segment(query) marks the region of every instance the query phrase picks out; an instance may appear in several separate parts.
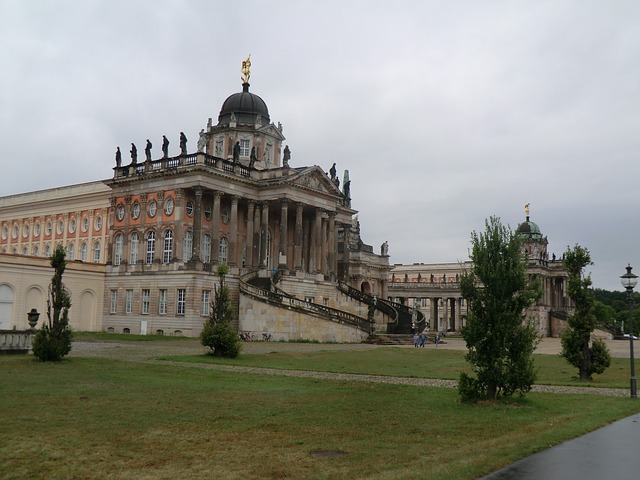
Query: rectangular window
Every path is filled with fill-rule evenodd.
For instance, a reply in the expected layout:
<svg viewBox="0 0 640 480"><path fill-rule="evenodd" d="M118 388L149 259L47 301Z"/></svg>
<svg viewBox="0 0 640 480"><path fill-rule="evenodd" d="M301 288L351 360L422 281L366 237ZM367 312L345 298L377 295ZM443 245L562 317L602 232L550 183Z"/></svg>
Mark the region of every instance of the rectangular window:
<svg viewBox="0 0 640 480"><path fill-rule="evenodd" d="M149 314L150 308L150 290L148 289L143 289L142 292L142 308L141 313L144 314Z"/></svg>
<svg viewBox="0 0 640 480"><path fill-rule="evenodd" d="M179 315L183 315L185 314L186 304L186 290L184 289L178 289L177 294L177 305L176 314Z"/></svg>
<svg viewBox="0 0 640 480"><path fill-rule="evenodd" d="M248 157L250 154L250 141L247 139L241 139L240 142L240 156Z"/></svg>
<svg viewBox="0 0 640 480"><path fill-rule="evenodd" d="M117 290L111 290L110 307L110 313L112 314L116 314L117 312Z"/></svg>
<svg viewBox="0 0 640 480"><path fill-rule="evenodd" d="M133 290L126 290L126 298L125 313L130 314L132 313L133 309Z"/></svg>
<svg viewBox="0 0 640 480"><path fill-rule="evenodd" d="M208 316L209 314L209 307L211 300L211 291L209 290L204 290L202 291L201 300L201 310L200 314L203 316Z"/></svg>
<svg viewBox="0 0 640 480"><path fill-rule="evenodd" d="M162 315L166 315L167 313L167 290L162 288L159 292L159 314Z"/></svg>

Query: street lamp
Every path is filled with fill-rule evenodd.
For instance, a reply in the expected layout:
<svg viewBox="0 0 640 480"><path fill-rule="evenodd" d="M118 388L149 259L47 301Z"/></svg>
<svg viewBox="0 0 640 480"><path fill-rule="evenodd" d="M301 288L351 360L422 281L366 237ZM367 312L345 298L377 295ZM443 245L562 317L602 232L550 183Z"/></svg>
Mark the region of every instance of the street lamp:
<svg viewBox="0 0 640 480"><path fill-rule="evenodd" d="M629 314L629 327L630 357L630 394L631 398L637 398L637 389L635 373L634 358L634 348L633 341L634 335L632 311L632 292L638 281L638 276L631 273L632 268L630 264L626 267L627 273L620 277L622 285L626 290L627 294Z"/></svg>

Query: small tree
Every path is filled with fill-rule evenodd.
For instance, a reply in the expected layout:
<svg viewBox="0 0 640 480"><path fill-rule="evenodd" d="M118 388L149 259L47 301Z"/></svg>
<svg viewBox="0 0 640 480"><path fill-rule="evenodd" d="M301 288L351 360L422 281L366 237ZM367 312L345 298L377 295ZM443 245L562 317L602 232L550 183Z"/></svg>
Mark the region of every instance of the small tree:
<svg viewBox="0 0 640 480"><path fill-rule="evenodd" d="M611 360L609 352L603 341L599 339L592 340L591 336L597 325L595 296L591 287L591 276L583 272L586 267L593 264L588 250L576 244L573 249L567 248L564 257L563 264L568 274L568 294L575 304L575 312L568 317L568 327L563 333L561 338L562 350L561 355L573 366L578 368L580 380L587 381L592 380L592 375L602 373L610 366Z"/></svg>
<svg viewBox="0 0 640 480"><path fill-rule="evenodd" d="M71 351L72 333L69 325L68 312L71 306L71 299L70 294L61 280L66 267L65 252L63 246L58 246L51 257L51 264L55 272L48 289L47 312L48 322L44 323L42 328L36 334L33 344L33 351L35 358L39 361L59 361Z"/></svg>
<svg viewBox="0 0 640 480"><path fill-rule="evenodd" d="M491 217L485 224L485 234L472 232L472 248L470 255L473 265L471 271L464 272L461 278L461 294L467 301L467 321L461 332L469 350L465 359L471 364L475 377L461 373L458 390L464 401L483 398L494 400L500 396L509 396L517 392L523 394L529 391L536 377L532 354L539 340L534 328L530 323L524 321L524 311L540 296L539 287L529 281L526 273L527 261L523 253L521 241L508 227L503 226L498 217Z"/></svg>
<svg viewBox="0 0 640 480"><path fill-rule="evenodd" d="M211 304L211 312L200 335L201 342L204 346L208 346L211 350L210 355L234 358L238 356L241 348L240 340L236 332L231 325L232 312L229 289L225 284L225 277L228 272L228 268L226 264L220 264L217 269L217 273L220 279L220 287L214 286L214 297Z"/></svg>

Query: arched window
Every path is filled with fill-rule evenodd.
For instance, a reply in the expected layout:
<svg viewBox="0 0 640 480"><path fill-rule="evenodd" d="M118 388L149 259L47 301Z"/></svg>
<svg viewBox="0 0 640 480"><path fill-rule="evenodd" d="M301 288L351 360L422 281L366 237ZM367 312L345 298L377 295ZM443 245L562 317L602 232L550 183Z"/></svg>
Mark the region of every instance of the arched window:
<svg viewBox="0 0 640 480"><path fill-rule="evenodd" d="M44 257L48 258L49 257L51 256L51 249L50 245L46 245L44 249Z"/></svg>
<svg viewBox="0 0 640 480"><path fill-rule="evenodd" d="M171 261L173 250L173 234L171 230L166 230L164 235L163 264L167 264Z"/></svg>
<svg viewBox="0 0 640 480"><path fill-rule="evenodd" d="M155 240L155 231L150 231L147 235L147 242L146 256L145 261L147 265L152 264L154 260Z"/></svg>
<svg viewBox="0 0 640 480"><path fill-rule="evenodd" d="M68 246L67 250L68 254L68 259L71 260L75 260L75 245L74 243L70 243Z"/></svg>
<svg viewBox="0 0 640 480"><path fill-rule="evenodd" d="M205 263L210 263L211 259L211 236L207 234L203 235L203 239L201 247L201 258L204 264Z"/></svg>
<svg viewBox="0 0 640 480"><path fill-rule="evenodd" d="M113 264L117 266L121 264L122 260L123 246L123 235L120 233L118 233L115 238L114 257Z"/></svg>
<svg viewBox="0 0 640 480"><path fill-rule="evenodd" d="M33 256L39 256L40 253L38 245L34 245L33 250Z"/></svg>
<svg viewBox="0 0 640 480"><path fill-rule="evenodd" d="M220 239L219 250L219 262L222 263L227 263L228 251L228 240L225 236Z"/></svg>
<svg viewBox="0 0 640 480"><path fill-rule="evenodd" d="M131 235L130 248L130 259L129 263L133 265L137 263L138 258L139 240L139 236L137 232L133 232Z"/></svg>
<svg viewBox="0 0 640 480"><path fill-rule="evenodd" d="M88 249L87 245L84 241L81 245L81 261L85 262L87 261ZM45 251L45 256L49 256L46 253Z"/></svg>
<svg viewBox="0 0 640 480"><path fill-rule="evenodd" d="M188 262L192 259L193 241L193 235L191 231L186 231L184 234L183 250L184 248L183 256L184 262Z"/></svg>
<svg viewBox="0 0 640 480"><path fill-rule="evenodd" d="M100 261L101 249L101 245L99 241L94 242L93 251L93 262L95 263L99 263Z"/></svg>
<svg viewBox="0 0 640 480"><path fill-rule="evenodd" d="M22 255L26 255L24 256L28 255L28 248L26 247L24 247L22 251Z"/></svg>

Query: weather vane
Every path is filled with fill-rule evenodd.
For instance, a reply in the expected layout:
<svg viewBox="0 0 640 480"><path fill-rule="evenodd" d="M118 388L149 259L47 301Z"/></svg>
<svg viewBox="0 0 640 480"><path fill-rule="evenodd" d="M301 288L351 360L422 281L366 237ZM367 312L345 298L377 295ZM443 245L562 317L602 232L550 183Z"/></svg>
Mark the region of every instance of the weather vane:
<svg viewBox="0 0 640 480"><path fill-rule="evenodd" d="M527 203L525 206L525 213L528 218L530 210L529 208L530 204L531 203Z"/></svg>
<svg viewBox="0 0 640 480"><path fill-rule="evenodd" d="M250 53L246 60L243 61L241 71L244 75L240 78L242 79L243 83L249 83L251 62L250 59Z"/></svg>

